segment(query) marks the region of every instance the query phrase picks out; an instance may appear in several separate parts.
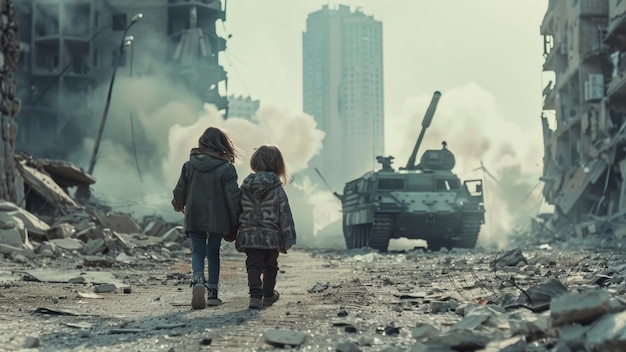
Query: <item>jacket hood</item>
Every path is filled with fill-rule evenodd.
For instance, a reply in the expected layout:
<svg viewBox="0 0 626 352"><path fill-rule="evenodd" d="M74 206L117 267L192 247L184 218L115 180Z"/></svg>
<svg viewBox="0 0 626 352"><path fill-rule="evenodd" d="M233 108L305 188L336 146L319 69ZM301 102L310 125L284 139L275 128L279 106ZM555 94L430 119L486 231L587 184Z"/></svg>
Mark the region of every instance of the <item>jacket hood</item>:
<svg viewBox="0 0 626 352"><path fill-rule="evenodd" d="M262 197L266 193L272 189L282 186L282 182L276 174L272 172L259 172L248 175L243 181L241 186L242 190L248 191L252 193L255 197Z"/></svg>
<svg viewBox="0 0 626 352"><path fill-rule="evenodd" d="M195 169L199 171L204 172L210 171L228 162L221 159L214 158L206 154L192 154L189 159L191 164Z"/></svg>

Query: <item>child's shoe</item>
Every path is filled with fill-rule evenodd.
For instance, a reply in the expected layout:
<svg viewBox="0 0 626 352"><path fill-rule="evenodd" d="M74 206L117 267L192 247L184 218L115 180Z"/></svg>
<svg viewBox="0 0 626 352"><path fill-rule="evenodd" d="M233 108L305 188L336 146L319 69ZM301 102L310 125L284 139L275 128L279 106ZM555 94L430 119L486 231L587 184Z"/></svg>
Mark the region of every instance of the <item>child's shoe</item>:
<svg viewBox="0 0 626 352"><path fill-rule="evenodd" d="M209 306L217 306L223 304L222 300L218 298L218 289L214 288L208 288L207 299L206 305Z"/></svg>
<svg viewBox="0 0 626 352"><path fill-rule="evenodd" d="M264 306L262 302L262 300L263 299L250 297L249 304L249 308L252 309L262 309Z"/></svg>
<svg viewBox="0 0 626 352"><path fill-rule="evenodd" d="M193 310L200 309L206 309L205 290L205 283L200 280L196 279L192 284L193 287L192 292L192 300L191 305Z"/></svg>
<svg viewBox="0 0 626 352"><path fill-rule="evenodd" d="M271 306L279 299L279 295L280 296L278 291L274 290L273 293L273 295L269 297L263 297L262 300L263 305L267 307Z"/></svg>

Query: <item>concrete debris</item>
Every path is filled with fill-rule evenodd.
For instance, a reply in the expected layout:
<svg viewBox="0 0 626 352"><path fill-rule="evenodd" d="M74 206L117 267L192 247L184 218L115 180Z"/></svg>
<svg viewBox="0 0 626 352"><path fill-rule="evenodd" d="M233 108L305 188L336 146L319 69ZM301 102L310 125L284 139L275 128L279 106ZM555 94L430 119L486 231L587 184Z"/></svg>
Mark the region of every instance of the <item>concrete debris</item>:
<svg viewBox="0 0 626 352"><path fill-rule="evenodd" d="M81 298L98 299L104 299L104 296L99 295L95 293L85 292L79 292L78 294Z"/></svg>
<svg viewBox="0 0 626 352"><path fill-rule="evenodd" d="M263 336L266 343L277 347L297 347L301 345L305 340L306 334L301 332L292 330L276 329L272 329L266 331Z"/></svg>
<svg viewBox="0 0 626 352"><path fill-rule="evenodd" d="M40 347L40 340L38 337L28 336L25 339L25 341L23 347L27 349Z"/></svg>
<svg viewBox="0 0 626 352"><path fill-rule="evenodd" d="M316 293L324 291L328 289L329 285L328 283L316 283L312 288L307 291L311 293Z"/></svg>
<svg viewBox="0 0 626 352"><path fill-rule="evenodd" d="M122 283L110 273L105 271L58 270L52 269L34 269L23 272L25 275L25 279L32 281L48 282L53 283L70 283L75 282L86 283L90 283L94 285L98 285L110 283L116 285L116 287L126 287L127 285ZM79 280L76 278L82 278Z"/></svg>
<svg viewBox="0 0 626 352"><path fill-rule="evenodd" d="M98 285L94 286L94 293L108 293L115 292L117 288L116 285L112 284L100 284L102 285Z"/></svg>
<svg viewBox="0 0 626 352"><path fill-rule="evenodd" d="M108 212L106 215L108 227L111 231L130 234L139 233L143 232L139 225L130 215L118 212Z"/></svg>
<svg viewBox="0 0 626 352"><path fill-rule="evenodd" d="M498 258L491 264L496 267L501 268L509 266L517 266L523 264L528 264L527 260L522 253L521 249L517 248L506 253L502 256Z"/></svg>
<svg viewBox="0 0 626 352"><path fill-rule="evenodd" d="M360 352L363 350L359 348L357 344L353 342L348 340L345 340L338 343L335 348L335 351L340 352Z"/></svg>
<svg viewBox="0 0 626 352"><path fill-rule="evenodd" d="M50 175L33 167L29 166L27 162L23 160L17 163L18 169L21 173L24 179L26 188L26 194L31 190L40 196L43 202L40 206L46 206L52 212L57 209L65 213L69 213L70 211L79 207L72 197L68 194L54 181ZM27 204L32 204L27 199Z"/></svg>
<svg viewBox="0 0 626 352"><path fill-rule="evenodd" d="M414 329L412 331L412 337L416 339L416 340L420 340L434 336L436 336L440 334L440 330L438 329L434 326L430 324L426 323L418 323Z"/></svg>
<svg viewBox="0 0 626 352"><path fill-rule="evenodd" d="M554 299L551 304L551 317L552 325L556 327L572 323L586 324L593 321L606 314L623 311L626 310L626 304L620 300L611 296L607 291L598 289L574 293L560 296Z"/></svg>

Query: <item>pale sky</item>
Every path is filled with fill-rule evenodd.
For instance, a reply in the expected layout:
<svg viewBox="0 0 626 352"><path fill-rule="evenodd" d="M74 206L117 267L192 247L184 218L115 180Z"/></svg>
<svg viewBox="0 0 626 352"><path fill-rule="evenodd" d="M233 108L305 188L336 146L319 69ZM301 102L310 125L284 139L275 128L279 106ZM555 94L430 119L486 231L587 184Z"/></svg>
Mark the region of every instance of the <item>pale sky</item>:
<svg viewBox="0 0 626 352"><path fill-rule="evenodd" d="M442 0L432 1L410 0L347 0L342 2L315 0L228 0L227 5L227 19L224 24L226 32L231 35L223 62L229 76L229 94L248 95L260 100L262 105L269 104L302 111L302 33L306 30L306 16L326 4L336 7L339 3L355 7L362 7L362 11L383 22L383 43L385 116L400 114L407 98L423 95L431 95L434 90L441 90L445 94L446 90L471 82L476 83L495 96L499 108L506 118L528 127L540 126L542 79L542 37L538 31L547 7L547 0Z"/></svg>

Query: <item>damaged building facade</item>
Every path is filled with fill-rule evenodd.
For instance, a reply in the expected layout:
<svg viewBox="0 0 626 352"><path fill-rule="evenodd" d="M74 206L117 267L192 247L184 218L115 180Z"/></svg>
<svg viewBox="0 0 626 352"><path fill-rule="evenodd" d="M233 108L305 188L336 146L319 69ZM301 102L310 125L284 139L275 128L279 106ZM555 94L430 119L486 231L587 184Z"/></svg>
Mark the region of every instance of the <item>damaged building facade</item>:
<svg viewBox="0 0 626 352"><path fill-rule="evenodd" d="M566 1L550 0L541 27L541 33L544 38L544 61L543 71L554 73L554 81L550 81L543 91L543 111L542 118L545 146L543 179L544 183L543 194L546 200L555 207L554 222L564 225L602 219L610 222L622 218L626 210L626 1L616 0L582 0Z"/></svg>
<svg viewBox="0 0 626 352"><path fill-rule="evenodd" d="M17 120L18 125L17 148L38 157L65 158L69 152L75 150L85 137L95 137L106 95L93 94L97 87L108 85L113 71L120 75L137 75L166 74L173 82L182 80L191 92L195 92L201 101L215 104L219 110L227 110L228 102L225 96L226 72L219 63L219 53L225 50L227 41L216 34L216 22L225 20L225 8L220 0L136 0L22 0L17 4L20 23L21 56L18 71L18 96L24 104ZM142 14L141 20L128 31L137 14ZM127 41L124 34L132 35L132 39Z"/></svg>
<svg viewBox="0 0 626 352"><path fill-rule="evenodd" d="M0 199L16 201L21 197L21 181L15 165L14 154L17 125L14 120L20 109L20 102L16 97L16 71L18 63L20 47L18 37L18 17L13 2L9 0L0 0L0 113L2 142L0 144Z"/></svg>

